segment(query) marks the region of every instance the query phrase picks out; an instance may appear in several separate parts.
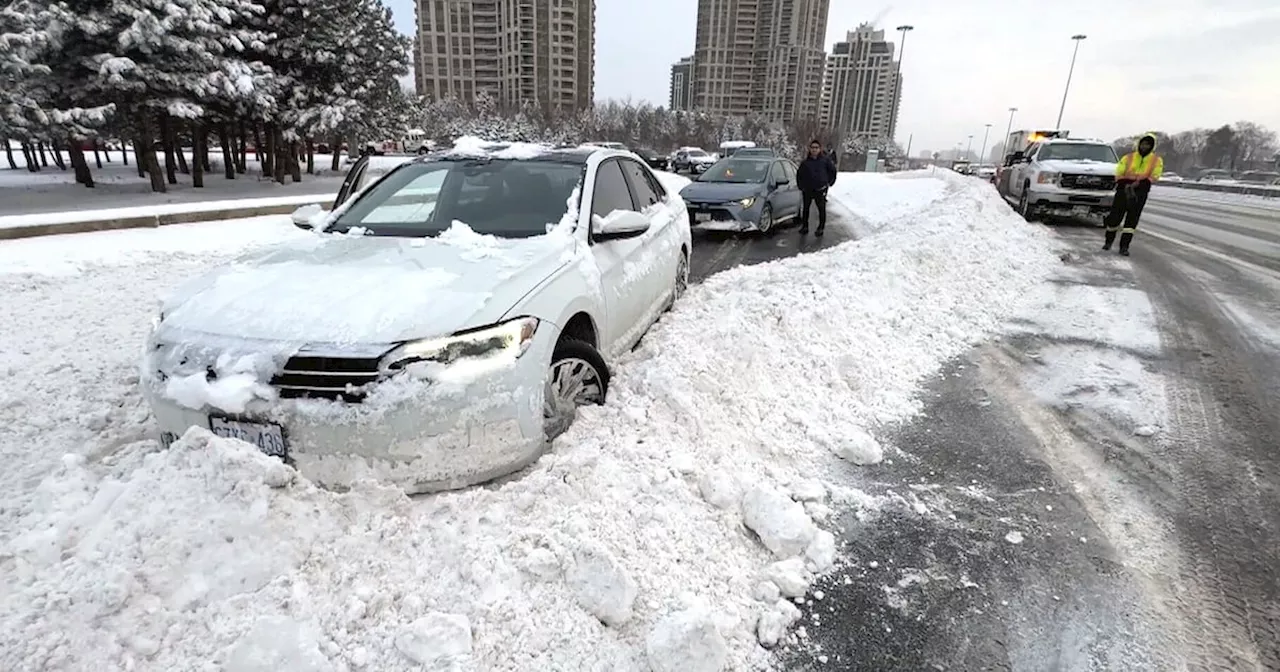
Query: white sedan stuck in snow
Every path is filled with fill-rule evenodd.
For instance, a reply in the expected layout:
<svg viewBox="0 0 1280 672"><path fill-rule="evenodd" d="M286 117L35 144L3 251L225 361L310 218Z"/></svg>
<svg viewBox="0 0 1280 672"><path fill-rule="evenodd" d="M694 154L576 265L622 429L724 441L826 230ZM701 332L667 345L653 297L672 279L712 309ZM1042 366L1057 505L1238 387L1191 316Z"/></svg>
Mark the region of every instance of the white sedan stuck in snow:
<svg viewBox="0 0 1280 672"><path fill-rule="evenodd" d="M613 361L630 349L687 287L691 240L684 202L631 153L591 147L560 149L531 145L493 145L467 137L450 151L408 160L361 190L367 160L354 166L332 213L295 214L295 222L315 233L260 251L183 285L164 303L146 344L141 383L167 444L195 425L247 441L294 464L313 481L339 489L365 477L390 481L413 493L463 487L514 472L532 462L571 423L577 406L604 402Z"/></svg>

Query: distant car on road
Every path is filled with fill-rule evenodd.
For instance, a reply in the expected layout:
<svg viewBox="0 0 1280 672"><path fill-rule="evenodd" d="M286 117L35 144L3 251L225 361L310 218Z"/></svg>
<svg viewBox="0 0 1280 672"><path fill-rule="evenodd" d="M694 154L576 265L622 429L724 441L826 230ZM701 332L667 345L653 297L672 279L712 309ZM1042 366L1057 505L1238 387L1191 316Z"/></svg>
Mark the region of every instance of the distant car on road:
<svg viewBox="0 0 1280 672"><path fill-rule="evenodd" d="M619 142L601 141L593 141L584 144L591 146L615 150L622 151L632 151L624 144Z"/></svg>
<svg viewBox="0 0 1280 672"><path fill-rule="evenodd" d="M1110 210L1114 198L1116 153L1110 145L1102 141L1059 138L1047 138L1033 144L1005 170L1011 171L1008 182L1009 194L1005 196L1017 203L1017 211L1029 222L1046 216L1094 218L1099 224L1102 216Z"/></svg>
<svg viewBox="0 0 1280 672"><path fill-rule="evenodd" d="M796 184L796 166L789 160L773 158L744 157L739 153L733 157L719 161L679 192L686 202L690 218L695 229L710 230L769 233L780 223L798 217L801 206L801 195Z"/></svg>
<svg viewBox="0 0 1280 672"><path fill-rule="evenodd" d="M311 205L295 213L294 223L316 234L275 246L188 282L165 302L147 338L140 385L162 433L162 443L170 443L194 425L243 440L296 465L302 473L322 485L342 487L361 477L389 480L414 493L463 487L511 473L530 463L573 421L577 406L604 403L613 365L686 289L692 243L685 203L632 155L609 149L494 145L477 143L404 161L363 189L371 158L356 162L331 214Z"/></svg>
<svg viewBox="0 0 1280 672"><path fill-rule="evenodd" d="M702 173L718 160L701 148L695 147L683 147L678 150L672 163L673 172L686 172L694 174Z"/></svg>
<svg viewBox="0 0 1280 672"><path fill-rule="evenodd" d="M777 155L774 149L766 147L752 147L739 149L732 154L733 158L776 158Z"/></svg>
<svg viewBox="0 0 1280 672"><path fill-rule="evenodd" d="M669 162L666 156L649 147L636 147L633 152L647 163L651 169L665 171L669 169Z"/></svg>

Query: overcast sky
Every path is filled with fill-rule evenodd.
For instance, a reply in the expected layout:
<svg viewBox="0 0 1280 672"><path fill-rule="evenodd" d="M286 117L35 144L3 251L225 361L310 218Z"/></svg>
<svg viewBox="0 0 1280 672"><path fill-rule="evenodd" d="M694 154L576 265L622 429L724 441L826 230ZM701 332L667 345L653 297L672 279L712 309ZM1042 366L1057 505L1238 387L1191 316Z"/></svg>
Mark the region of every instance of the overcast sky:
<svg viewBox="0 0 1280 672"><path fill-rule="evenodd" d="M874 1L832 0L826 48L861 22L872 20L889 29L905 23L916 27L907 37L898 141L904 145L912 134L912 155L924 149L946 150L974 135L973 150L978 151L986 122L993 124L990 145L1004 134L1011 106L1018 107L1013 127L1053 127L1071 59L1073 33L1084 33L1062 125L1075 135L1111 138L1151 130L1175 131L1248 119L1280 132L1280 0L1160 0L1151 4L1109 0L888 0ZM596 99L627 98L667 105L670 63L693 52L697 0L597 0ZM413 0L388 0L401 31L413 31Z"/></svg>

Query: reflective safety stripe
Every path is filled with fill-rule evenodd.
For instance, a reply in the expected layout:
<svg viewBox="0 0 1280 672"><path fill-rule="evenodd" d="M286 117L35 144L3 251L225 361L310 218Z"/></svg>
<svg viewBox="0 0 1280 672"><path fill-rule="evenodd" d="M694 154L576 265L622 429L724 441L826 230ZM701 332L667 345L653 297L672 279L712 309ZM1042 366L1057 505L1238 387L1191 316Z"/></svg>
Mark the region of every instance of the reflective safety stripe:
<svg viewBox="0 0 1280 672"><path fill-rule="evenodd" d="M1120 230L1121 229L1120 225L1117 225L1113 227L1108 227L1107 226L1106 231L1111 232L1115 232Z"/></svg>
<svg viewBox="0 0 1280 672"><path fill-rule="evenodd" d="M1122 234L1128 234L1132 235L1136 232L1136 228L1135 228L1126 227L1121 229Z"/></svg>
<svg viewBox="0 0 1280 672"><path fill-rule="evenodd" d="M1156 166L1158 160L1154 150L1148 156L1148 161L1145 170L1140 174L1133 170L1133 163L1136 156L1139 163L1141 163L1141 157L1135 152L1131 152L1125 155L1121 160L1123 165L1123 169L1119 179L1125 179L1132 180L1145 179L1150 180Z"/></svg>

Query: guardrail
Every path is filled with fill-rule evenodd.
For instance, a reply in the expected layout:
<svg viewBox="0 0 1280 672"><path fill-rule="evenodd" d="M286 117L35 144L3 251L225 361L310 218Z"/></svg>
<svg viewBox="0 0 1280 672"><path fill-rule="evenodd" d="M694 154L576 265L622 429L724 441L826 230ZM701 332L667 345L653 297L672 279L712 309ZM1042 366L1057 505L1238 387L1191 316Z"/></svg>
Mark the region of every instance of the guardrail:
<svg viewBox="0 0 1280 672"><path fill-rule="evenodd" d="M1273 198L1280 198L1280 187L1252 184L1182 181L1162 181L1157 183L1162 186L1195 190L1242 194Z"/></svg>

